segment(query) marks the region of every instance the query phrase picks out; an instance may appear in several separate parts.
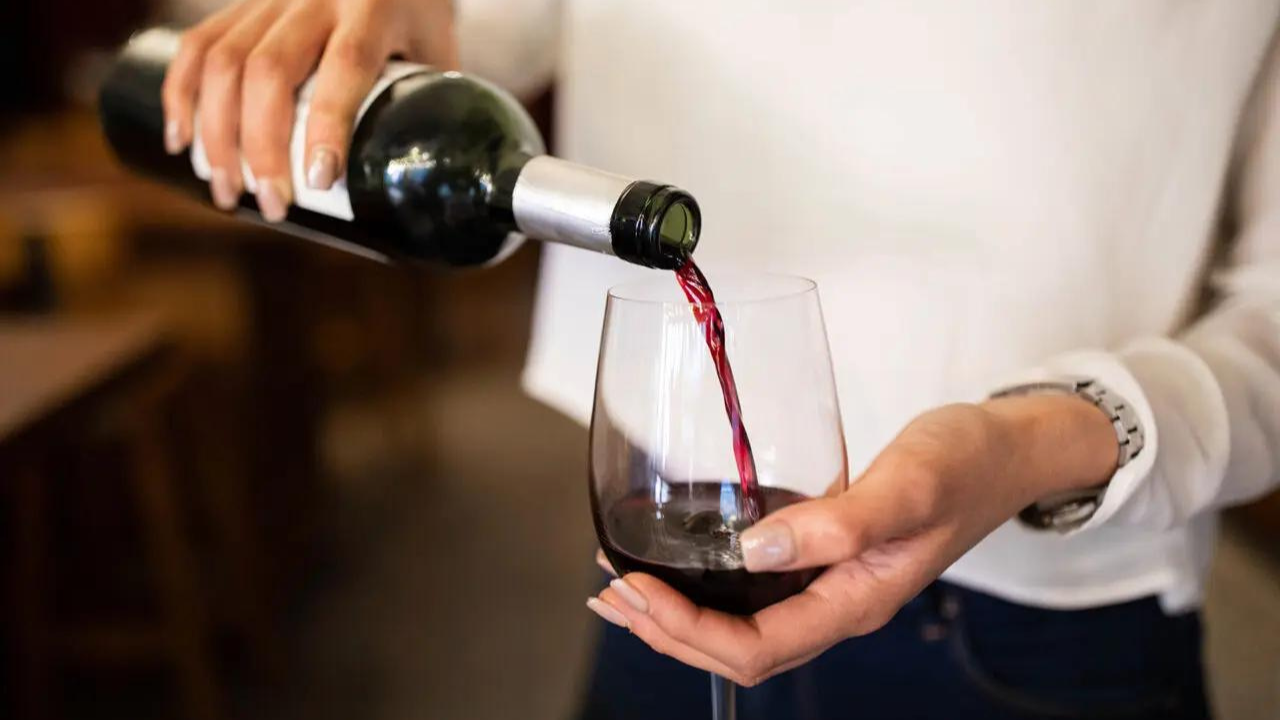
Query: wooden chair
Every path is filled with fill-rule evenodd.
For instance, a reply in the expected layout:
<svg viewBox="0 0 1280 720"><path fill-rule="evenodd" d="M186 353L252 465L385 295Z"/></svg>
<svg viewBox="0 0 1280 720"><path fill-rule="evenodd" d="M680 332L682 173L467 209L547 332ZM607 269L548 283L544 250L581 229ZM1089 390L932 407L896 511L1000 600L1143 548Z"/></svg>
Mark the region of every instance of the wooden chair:
<svg viewBox="0 0 1280 720"><path fill-rule="evenodd" d="M183 379L184 362L166 345L163 319L152 313L138 313L91 321L45 319L18 321L0 318L0 491L12 492L12 551L10 587L19 718L41 718L47 714L52 680L59 662L121 662L160 657L174 664L187 716L202 720L222 717L222 703L207 643L211 627L179 501L174 470L165 439L164 407ZM159 617L136 627L111 622L71 628L54 617L49 591L53 565L48 521L55 498L49 494L44 471L54 453L74 451L76 435L107 413L127 446L129 492L135 505Z"/></svg>

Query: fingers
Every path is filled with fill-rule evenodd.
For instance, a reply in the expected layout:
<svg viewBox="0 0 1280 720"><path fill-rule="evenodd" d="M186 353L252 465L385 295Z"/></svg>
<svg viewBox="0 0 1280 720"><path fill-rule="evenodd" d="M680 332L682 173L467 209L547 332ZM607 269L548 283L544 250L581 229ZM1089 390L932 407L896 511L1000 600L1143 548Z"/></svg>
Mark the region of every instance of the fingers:
<svg viewBox="0 0 1280 720"><path fill-rule="evenodd" d="M744 533L742 537L744 560L748 569L754 572L825 566L853 558L870 547L917 530L934 511L933 479L919 471L896 473L890 470L873 470L843 493L834 497L811 500L788 507L770 515Z"/></svg>
<svg viewBox="0 0 1280 720"><path fill-rule="evenodd" d="M380 0L351 0L342 4L312 0L242 0L206 20L184 35L179 52L167 72L163 92L166 149L175 154L188 147L197 131L210 169L211 191L215 205L228 210L235 207L243 190L245 165L256 189L259 209L268 221L282 220L295 194L289 155L297 88L320 59L305 139L306 179L309 186L327 190L341 174L345 161L355 113L376 80L392 50L443 55L447 61L454 56L450 3L430 3L424 11L431 22L420 28L407 17L405 4Z"/></svg>
<svg viewBox="0 0 1280 720"><path fill-rule="evenodd" d="M674 658L684 663L728 678L739 684L749 686L755 683L729 666L685 644L677 642L664 632L652 619L629 604L613 586L602 592L599 598L589 598L587 606L607 621L628 629L658 653Z"/></svg>
<svg viewBox="0 0 1280 720"><path fill-rule="evenodd" d="M672 638L732 667L736 673L756 682L775 673L783 666L789 666L829 647L848 635L845 614L842 608L817 591L807 590L746 618L699 607L661 581L645 574L628 574L625 579L649 600L648 616Z"/></svg>
<svg viewBox="0 0 1280 720"><path fill-rule="evenodd" d="M864 635L883 627L903 605L933 579L941 569L937 560L948 546L945 532L932 531L878 545L855 558L829 567L802 592L746 618L699 607L655 577L635 572L615 581L588 605L605 619L628 628L657 651L749 686L810 660L845 638Z"/></svg>
<svg viewBox="0 0 1280 720"><path fill-rule="evenodd" d="M211 170L211 190L215 205L226 211L235 208L243 188L242 172L238 147L239 141L241 86L245 62L253 48L266 33L276 13L274 3L266 2L255 8L237 22L211 46L204 61L197 104L198 129Z"/></svg>
<svg viewBox="0 0 1280 720"><path fill-rule="evenodd" d="M596 562L599 567L608 574L614 577L618 577L618 574L603 552L602 550L597 550L595 557Z"/></svg>
<svg viewBox="0 0 1280 720"><path fill-rule="evenodd" d="M235 3L208 18L197 26L182 35L178 51L169 65L162 86L162 102L165 119L165 147L170 154L179 154L192 143L195 106L205 56L212 44L230 28L241 11L241 3Z"/></svg>
<svg viewBox="0 0 1280 720"><path fill-rule="evenodd" d="M822 598L804 592L747 619L699 607L656 578L633 572L621 580L615 580L599 597L639 637L656 650L684 662L725 676L744 686L752 686L771 676L809 660L846 636L840 620Z"/></svg>
<svg viewBox="0 0 1280 720"><path fill-rule="evenodd" d="M252 50L245 61L242 86L239 145L257 185L257 200L264 219L272 222L282 220L293 197L292 178L289 154L295 107L295 91L311 71L333 27L333 19L326 7L297 4L280 18Z"/></svg>
<svg viewBox="0 0 1280 720"><path fill-rule="evenodd" d="M329 40L319 66L306 129L307 182L311 188L326 189L332 185L345 165L355 114L379 75L391 50L389 37L378 29L384 21L379 17L383 3L372 5L368 12L339 28Z"/></svg>

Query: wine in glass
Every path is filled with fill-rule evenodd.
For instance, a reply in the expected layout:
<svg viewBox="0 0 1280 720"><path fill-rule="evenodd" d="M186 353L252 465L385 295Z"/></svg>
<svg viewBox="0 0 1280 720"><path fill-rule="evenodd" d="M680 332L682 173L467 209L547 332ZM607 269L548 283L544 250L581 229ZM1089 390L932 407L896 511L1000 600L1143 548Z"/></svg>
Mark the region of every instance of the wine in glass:
<svg viewBox="0 0 1280 720"><path fill-rule="evenodd" d="M801 500L841 492L847 483L845 444L822 315L815 284L802 278L768 275L725 275L716 278L716 294L692 264L681 270L679 285L667 277L615 287L609 291L598 369L591 433L590 493L597 534L606 556L618 573L644 572L659 578L700 605L735 614L750 614L802 591L821 569L751 573L744 568L739 537L757 519ZM713 676L713 709L720 720L732 717L732 685Z"/></svg>

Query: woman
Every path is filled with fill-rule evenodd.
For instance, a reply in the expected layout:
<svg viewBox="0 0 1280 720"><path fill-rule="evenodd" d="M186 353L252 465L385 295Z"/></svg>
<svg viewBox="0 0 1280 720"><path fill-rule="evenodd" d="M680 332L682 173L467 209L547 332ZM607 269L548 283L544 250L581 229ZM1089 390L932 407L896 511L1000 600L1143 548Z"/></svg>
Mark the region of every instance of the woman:
<svg viewBox="0 0 1280 720"><path fill-rule="evenodd" d="M181 153L198 127L213 169L213 199L229 209L238 195L241 158L258 178L258 202L267 219L281 219L292 196L287 163L294 89L319 63L316 92L305 130L310 184L325 188L341 173L354 113L390 54L451 67L460 56L524 86L536 85L558 31L561 155L631 175L665 177L698 195L708 225L700 260L809 275L821 285L856 481L843 496L800 504L771 516L744 536L745 560L752 571L831 565L807 591L745 619L698 608L652 577L634 574L616 581L589 605L609 622L584 713L589 717L704 717L706 669L746 684L745 717L1206 717L1197 614L1220 508L1263 494L1280 480L1280 64L1274 49L1278 0L1000 3L993 0L813 2L776 10L761 2L651 0L462 3L457 14L445 0L242 0L190 30L164 84L168 148ZM573 249L546 249L526 383L531 393L580 421L587 420L604 288L638 271Z"/></svg>

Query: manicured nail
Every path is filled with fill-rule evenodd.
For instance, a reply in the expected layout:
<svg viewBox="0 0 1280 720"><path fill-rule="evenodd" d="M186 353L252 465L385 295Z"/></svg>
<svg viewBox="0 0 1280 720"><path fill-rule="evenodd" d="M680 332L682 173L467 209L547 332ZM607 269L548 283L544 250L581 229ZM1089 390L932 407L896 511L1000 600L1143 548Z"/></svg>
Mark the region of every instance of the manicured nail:
<svg viewBox="0 0 1280 720"><path fill-rule="evenodd" d="M608 560L607 556L601 550L597 550L595 559L599 567L607 573L617 578L617 573Z"/></svg>
<svg viewBox="0 0 1280 720"><path fill-rule="evenodd" d="M337 165L337 156L335 152L325 147L317 147L312 152L307 171L307 186L312 189L323 190L329 189L336 180L338 170Z"/></svg>
<svg viewBox="0 0 1280 720"><path fill-rule="evenodd" d="M174 155L181 153L184 148L179 125L176 120L170 120L166 122L164 133L164 138L166 150L169 154Z"/></svg>
<svg viewBox="0 0 1280 720"><path fill-rule="evenodd" d="M626 617L613 607L595 597L589 597L586 602L587 607L603 619L619 627L625 628L629 627Z"/></svg>
<svg viewBox="0 0 1280 720"><path fill-rule="evenodd" d="M227 172L220 168L214 168L211 172L211 192L215 206L223 210L232 210L237 206L240 193L238 186L233 182Z"/></svg>
<svg viewBox="0 0 1280 720"><path fill-rule="evenodd" d="M750 528L742 534L741 539L744 559L747 569L752 572L776 569L787 565L795 559L795 541L790 527L783 522L774 522Z"/></svg>
<svg viewBox="0 0 1280 720"><path fill-rule="evenodd" d="M643 594L630 584L624 578L616 578L609 584L625 602L638 612L646 614L649 608L649 604Z"/></svg>
<svg viewBox="0 0 1280 720"><path fill-rule="evenodd" d="M258 182L258 187L256 195L258 205L264 219L269 222L279 222L285 219L290 201L288 189L281 180L261 178Z"/></svg>

